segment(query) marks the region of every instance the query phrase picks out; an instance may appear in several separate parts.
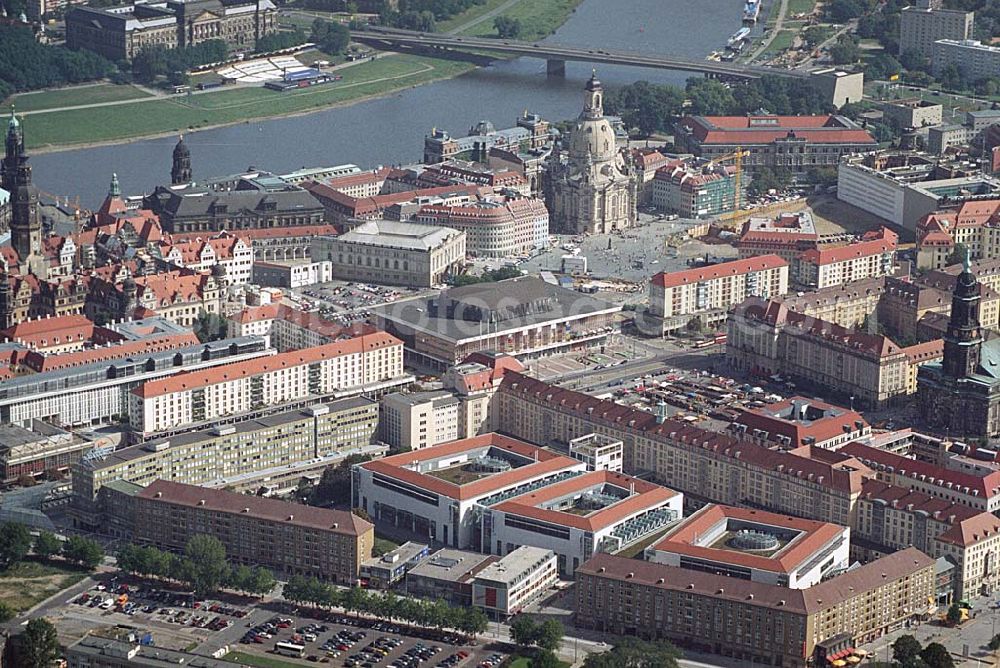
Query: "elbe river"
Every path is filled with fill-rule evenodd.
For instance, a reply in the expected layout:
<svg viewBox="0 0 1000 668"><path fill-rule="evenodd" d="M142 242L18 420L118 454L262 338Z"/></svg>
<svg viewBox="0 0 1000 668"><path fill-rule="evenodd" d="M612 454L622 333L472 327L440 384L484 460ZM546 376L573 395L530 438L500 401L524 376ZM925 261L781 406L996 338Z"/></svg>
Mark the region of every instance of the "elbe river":
<svg viewBox="0 0 1000 668"><path fill-rule="evenodd" d="M525 108L551 121L574 118L582 108L582 88L592 69L588 63L567 63L566 79L546 77L544 60L523 58L477 69L462 76L394 93L390 96L304 115L255 122L185 134L185 141L190 146L195 179L241 172L251 166L281 174L303 167L354 163L365 169L381 165L419 162L422 154L423 137L435 127L445 129L454 136L462 136L479 120L491 120L497 128L511 127ZM699 58L721 48L740 26L743 0L585 0L550 40L564 44L612 50L621 49ZM174 137L41 154L32 158L34 180L43 191L79 198L84 208L96 208L105 195L113 171L118 174L124 194L140 194L168 182ZM607 87L643 80L683 85L691 73L601 65L597 75ZM772 3L766 1L761 23Z"/></svg>

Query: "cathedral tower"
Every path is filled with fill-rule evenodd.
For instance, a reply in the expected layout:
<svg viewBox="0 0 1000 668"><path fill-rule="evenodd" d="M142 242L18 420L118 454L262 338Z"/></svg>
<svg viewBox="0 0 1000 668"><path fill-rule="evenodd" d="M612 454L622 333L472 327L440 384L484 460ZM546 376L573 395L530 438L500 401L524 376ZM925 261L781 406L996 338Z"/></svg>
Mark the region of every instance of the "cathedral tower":
<svg viewBox="0 0 1000 668"><path fill-rule="evenodd" d="M963 378L975 374L979 365L983 340L979 319L979 313L981 297L979 283L971 270L969 254L966 250L963 270L957 279L953 295L950 320L944 339L943 371L949 376L955 378Z"/></svg>
<svg viewBox="0 0 1000 668"><path fill-rule="evenodd" d="M184 185L192 182L191 158L189 150L181 136L174 148L172 158L171 181L172 185Z"/></svg>
<svg viewBox="0 0 1000 668"><path fill-rule="evenodd" d="M23 264L31 257L41 257L41 224L38 208L38 190L32 185L31 170L25 150L23 130L12 108L8 126L5 145L5 154L0 171L0 186L10 194L11 219L10 228L12 246Z"/></svg>

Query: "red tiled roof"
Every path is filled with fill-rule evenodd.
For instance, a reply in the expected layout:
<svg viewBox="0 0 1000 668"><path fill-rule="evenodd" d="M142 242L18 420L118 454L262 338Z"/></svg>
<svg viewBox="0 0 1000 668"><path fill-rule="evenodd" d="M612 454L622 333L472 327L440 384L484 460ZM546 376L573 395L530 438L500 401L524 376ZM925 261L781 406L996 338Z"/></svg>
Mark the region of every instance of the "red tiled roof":
<svg viewBox="0 0 1000 668"><path fill-rule="evenodd" d="M157 479L137 494L138 498L179 506L201 508L206 511L245 516L257 519L306 528L323 530L348 535L359 536L373 529L373 524L349 512L323 508L269 498L180 483L161 479Z"/></svg>
<svg viewBox="0 0 1000 668"><path fill-rule="evenodd" d="M85 342L92 336L95 328L94 323L82 315L65 315L54 317L42 318L20 322L0 332L5 337L9 340L18 340L32 347L52 347L58 345L63 345L75 341Z"/></svg>
<svg viewBox="0 0 1000 668"><path fill-rule="evenodd" d="M907 355L911 364L917 364L939 359L943 358L943 345L944 343L942 339L936 339L926 342L913 345L902 349L902 352Z"/></svg>
<svg viewBox="0 0 1000 668"><path fill-rule="evenodd" d="M860 491L862 480L872 474L870 470L854 458L846 457L835 463L824 462L777 450L671 419L659 425L652 413L556 386L515 372L507 372L500 390L514 396L523 395L544 403L554 410L576 415L587 421L641 434L649 438L667 440L694 449L699 448L711 451L722 457L733 458L764 469L781 472L789 476L806 478L821 486L847 493L856 493Z"/></svg>
<svg viewBox="0 0 1000 668"><path fill-rule="evenodd" d="M816 116L781 116L759 117L725 116L688 116L681 121L682 125L691 127L693 135L703 144L764 144L788 137L791 132L796 137L815 143L828 143L877 144L866 130L843 127L833 116ZM775 124L757 124L764 118L774 120Z"/></svg>
<svg viewBox="0 0 1000 668"><path fill-rule="evenodd" d="M887 228L882 228L880 238L857 241L845 246L830 248L806 250L801 254L801 259L817 265L826 265L868 256L877 255L893 251L897 248L898 235Z"/></svg>
<svg viewBox="0 0 1000 668"><path fill-rule="evenodd" d="M199 340L193 332L177 334L169 334L120 343L110 346L54 355L47 355L33 350L25 357L24 364L35 371L40 372L67 368L95 362L117 359L133 356L141 356L149 353L175 349L199 344Z"/></svg>
<svg viewBox="0 0 1000 668"><path fill-rule="evenodd" d="M676 491L629 476L607 471L596 471L577 476L523 495L514 497L491 508L509 514L523 516L557 525L563 525L594 532L614 525L635 514L662 506L668 500L679 495ZM625 499L585 516L539 507L542 504L575 492L579 492L604 483L615 485L627 490L634 490L633 494Z"/></svg>
<svg viewBox="0 0 1000 668"><path fill-rule="evenodd" d="M344 355L361 353L376 349L402 345L402 341L388 333L379 331L375 333L304 349L222 365L208 369L180 373L170 377L147 382L133 389L134 394L145 399L175 392L182 392L205 386L246 378L282 369L308 364Z"/></svg>
<svg viewBox="0 0 1000 668"><path fill-rule="evenodd" d="M983 476L952 470L926 462L913 459L891 452L871 447L859 442L852 442L841 448L840 452L854 457L863 462L871 462L871 465L891 468L893 474L905 480L914 479L931 484L957 494L963 494L980 498L986 503L991 498L1000 494L1000 471L995 471Z"/></svg>
<svg viewBox="0 0 1000 668"><path fill-rule="evenodd" d="M465 500L481 497L530 479L579 465L578 461L513 438L494 433L481 435L383 458L361 464L365 469L388 476L452 499ZM489 475L463 485L459 485L434 476L411 470L406 466L419 462L455 455L483 447L492 447L507 450L520 455L534 458L535 462L500 473Z"/></svg>
<svg viewBox="0 0 1000 668"><path fill-rule="evenodd" d="M709 561L735 565L771 572L789 574L800 566L844 530L835 524L782 515L765 511L710 504L687 518L653 546L655 550L685 555ZM769 556L694 544L713 527L728 518L803 532L773 555Z"/></svg>
<svg viewBox="0 0 1000 668"><path fill-rule="evenodd" d="M665 287L675 287L725 277L735 276L752 272L772 269L789 266L787 261L777 255L769 254L746 259L736 260L698 268L673 272L661 272L653 276L651 280L654 285Z"/></svg>
<svg viewBox="0 0 1000 668"><path fill-rule="evenodd" d="M743 411L732 424L746 425L749 436L755 428L766 432L771 436L768 440L775 440L772 436L779 435L788 436L792 447L821 443L868 426L866 421L859 413L814 399L808 399L804 397L791 397L783 401L760 408ZM816 419L805 421L794 419L789 412L792 407L803 404L823 412L836 411L837 415L825 415Z"/></svg>

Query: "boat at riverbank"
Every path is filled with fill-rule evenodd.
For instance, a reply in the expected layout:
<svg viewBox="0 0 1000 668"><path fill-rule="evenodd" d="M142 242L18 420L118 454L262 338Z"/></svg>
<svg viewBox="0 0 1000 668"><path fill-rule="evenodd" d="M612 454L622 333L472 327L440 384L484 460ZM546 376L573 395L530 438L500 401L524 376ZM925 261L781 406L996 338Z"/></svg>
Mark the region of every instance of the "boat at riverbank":
<svg viewBox="0 0 1000 668"><path fill-rule="evenodd" d="M731 48L738 46L742 42L749 37L751 30L749 27L742 27L727 40L727 46Z"/></svg>
<svg viewBox="0 0 1000 668"><path fill-rule="evenodd" d="M755 23L758 19L761 7L761 0L747 0L744 7L743 18L743 22Z"/></svg>

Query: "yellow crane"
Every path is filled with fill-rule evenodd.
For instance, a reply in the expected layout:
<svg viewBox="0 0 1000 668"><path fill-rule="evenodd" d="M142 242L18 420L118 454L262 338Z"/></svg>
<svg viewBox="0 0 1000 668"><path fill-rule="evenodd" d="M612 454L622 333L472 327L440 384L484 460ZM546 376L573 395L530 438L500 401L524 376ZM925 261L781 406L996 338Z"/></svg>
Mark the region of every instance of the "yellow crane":
<svg viewBox="0 0 1000 668"><path fill-rule="evenodd" d="M733 180L734 188L734 197L733 210L718 217L719 223L723 226L735 225L741 221L750 214L751 210L743 209L742 164L743 158L750 156L750 151L738 146L735 151L710 159L708 164L712 166L732 161L734 168Z"/></svg>

